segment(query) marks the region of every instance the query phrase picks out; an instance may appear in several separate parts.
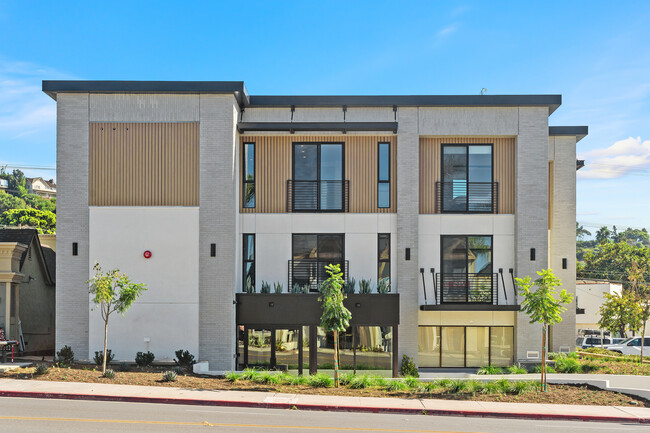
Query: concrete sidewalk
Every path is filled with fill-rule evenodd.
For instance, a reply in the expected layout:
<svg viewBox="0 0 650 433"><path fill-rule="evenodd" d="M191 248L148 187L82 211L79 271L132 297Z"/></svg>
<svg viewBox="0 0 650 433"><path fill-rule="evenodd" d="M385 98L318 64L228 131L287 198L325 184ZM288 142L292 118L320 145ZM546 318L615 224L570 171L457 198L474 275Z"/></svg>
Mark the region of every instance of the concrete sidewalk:
<svg viewBox="0 0 650 433"><path fill-rule="evenodd" d="M383 398L286 394L267 392L211 390L193 390L176 388L41 381L28 380L0 379L0 397L44 398L155 403L288 409L380 413L399 413L437 415L560 420L572 420L618 422L628 422L650 424L650 408L641 408L515 403L481 402L423 399Z"/></svg>

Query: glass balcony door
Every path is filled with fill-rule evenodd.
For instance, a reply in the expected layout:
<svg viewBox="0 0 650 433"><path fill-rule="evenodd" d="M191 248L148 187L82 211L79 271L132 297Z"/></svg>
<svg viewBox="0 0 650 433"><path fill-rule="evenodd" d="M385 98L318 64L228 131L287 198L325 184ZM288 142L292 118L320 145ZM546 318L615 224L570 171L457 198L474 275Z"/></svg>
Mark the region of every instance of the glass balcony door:
<svg viewBox="0 0 650 433"><path fill-rule="evenodd" d="M343 272L345 268L344 261L344 235L340 234L294 234L292 242L293 253L291 265L292 267L292 281L290 282L292 287L297 284L301 287L308 286L310 291L318 291L319 285L329 277L325 269L328 264L338 264Z"/></svg>
<svg viewBox="0 0 650 433"><path fill-rule="evenodd" d="M293 211L344 211L344 196L343 191L344 187L343 170L343 144L337 143L328 144L314 143L294 143L293 152Z"/></svg>
<svg viewBox="0 0 650 433"><path fill-rule="evenodd" d="M441 243L442 258L441 263L441 282L440 303L464 303L468 302L489 303L493 302L492 236L441 236Z"/></svg>
<svg viewBox="0 0 650 433"><path fill-rule="evenodd" d="M492 145L456 145L444 144L442 148L442 212L492 212L493 200L493 176Z"/></svg>

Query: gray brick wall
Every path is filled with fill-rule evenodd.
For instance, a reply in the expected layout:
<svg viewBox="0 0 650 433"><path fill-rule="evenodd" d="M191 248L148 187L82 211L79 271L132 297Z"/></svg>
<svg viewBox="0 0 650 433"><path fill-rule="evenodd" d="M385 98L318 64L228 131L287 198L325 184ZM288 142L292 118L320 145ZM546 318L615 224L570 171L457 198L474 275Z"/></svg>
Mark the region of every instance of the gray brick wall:
<svg viewBox="0 0 650 433"><path fill-rule="evenodd" d="M551 257L550 266L557 277L561 279L563 288L575 296L576 256L575 229L576 215L576 142L574 136L559 136L548 138L554 147L553 180L553 199L550 241ZM572 349L575 345L576 331L575 298L562 315L562 322L553 326L551 351L559 351L561 346L567 346ZM562 258L567 258L567 269L562 269Z"/></svg>
<svg viewBox="0 0 650 433"><path fill-rule="evenodd" d="M400 363L402 353L412 357L417 365L418 351L418 313L419 309L418 286L418 226L419 204L419 149L418 108L402 107L399 111L399 126L397 140L397 249L395 253L397 269L397 289L400 295L400 318L398 346ZM410 248L410 261L405 260L405 248Z"/></svg>
<svg viewBox="0 0 650 433"><path fill-rule="evenodd" d="M516 177L515 200L515 275L521 277L530 275L533 280L537 278L537 271L547 268L548 262L548 107L519 107L519 133L517 137L515 172ZM522 360L526 359L526 350L541 350L541 326L529 323L529 316L519 311L516 320L515 339L516 359ZM530 248L536 249L536 261L530 261Z"/></svg>
<svg viewBox="0 0 650 433"><path fill-rule="evenodd" d="M57 94L57 235L56 278L57 282L55 346L57 350L66 345L71 346L77 359L88 359L89 299L87 281L89 277L89 247L88 177L89 103L88 94ZM78 256L72 256L72 242L78 242Z"/></svg>
<svg viewBox="0 0 650 433"><path fill-rule="evenodd" d="M235 307L233 303L236 278L236 257L233 253L236 249L236 213L237 209L236 190L236 131L237 111L234 97L230 95L200 95L200 172L199 249L199 360L209 361L211 370L234 370L235 336ZM216 257L210 257L210 243L217 243Z"/></svg>

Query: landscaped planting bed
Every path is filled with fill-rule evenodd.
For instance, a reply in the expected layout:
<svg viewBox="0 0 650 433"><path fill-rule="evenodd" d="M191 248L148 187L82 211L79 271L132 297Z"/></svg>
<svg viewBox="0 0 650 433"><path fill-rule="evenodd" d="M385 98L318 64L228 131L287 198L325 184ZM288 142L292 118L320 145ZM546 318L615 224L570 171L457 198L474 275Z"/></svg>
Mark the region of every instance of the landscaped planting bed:
<svg viewBox="0 0 650 433"><path fill-rule="evenodd" d="M412 378L393 380L375 376L342 374L341 388L333 388L333 380L325 374L299 377L282 373L248 370L230 374L225 378L203 377L178 370L176 380L172 382L163 380L163 372L168 371L170 367L129 367L129 371L116 371L112 379L102 377L101 371L87 365L74 365L69 368L59 368L50 365L46 372L43 367L38 375L35 367L13 370L0 374L1 378L116 384L177 387L186 389L260 391L307 394L377 397L424 398L438 399L559 404L608 405L650 407L650 403L638 398L584 386L562 385L549 385L547 393L540 392L538 383L534 381L520 381L496 380L485 383L481 381L443 379L430 382L425 382Z"/></svg>

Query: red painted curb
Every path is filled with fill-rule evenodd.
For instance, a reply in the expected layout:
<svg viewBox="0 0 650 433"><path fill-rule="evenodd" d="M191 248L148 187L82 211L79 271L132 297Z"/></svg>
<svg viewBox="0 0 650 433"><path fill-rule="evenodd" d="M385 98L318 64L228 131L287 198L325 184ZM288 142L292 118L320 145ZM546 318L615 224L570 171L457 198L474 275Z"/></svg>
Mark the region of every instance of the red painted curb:
<svg viewBox="0 0 650 433"><path fill-rule="evenodd" d="M334 405L310 404L272 403L258 402L222 400L211 400L147 397L119 396L84 394L52 393L48 392L15 391L0 391L0 397L38 398L76 400L171 404L229 407L291 409L321 411L355 412L362 413L393 413L419 415L479 417L542 420L560 420L606 422L633 422L641 424L650 424L650 418L621 417L586 415L544 414L536 413L519 413L488 411L474 411L443 409L422 410L418 409L378 407L365 407Z"/></svg>

